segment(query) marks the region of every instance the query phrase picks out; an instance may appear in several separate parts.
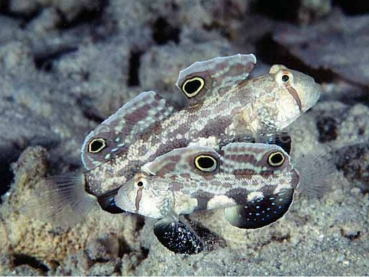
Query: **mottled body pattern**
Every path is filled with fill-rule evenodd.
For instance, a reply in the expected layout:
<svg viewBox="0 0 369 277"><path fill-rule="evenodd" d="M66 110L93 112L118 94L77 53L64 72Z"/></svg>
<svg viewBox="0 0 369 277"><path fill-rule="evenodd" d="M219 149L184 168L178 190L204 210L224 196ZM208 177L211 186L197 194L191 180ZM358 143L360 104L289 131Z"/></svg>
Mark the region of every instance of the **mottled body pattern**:
<svg viewBox="0 0 369 277"><path fill-rule="evenodd" d="M128 182L120 188L115 199L116 205L124 210L155 218L163 218L169 215L189 214L197 210L206 210L220 208L226 208L227 219L231 222L234 214L240 214L240 210L255 209L260 209L260 220L255 217L257 211L249 216L237 219L242 222L248 218L253 220L253 224L247 228L258 228L275 221L287 211L292 201L292 196L299 182L298 172L294 169L286 152L278 146L255 143L231 143L221 149L220 153L208 147L198 147L192 146L174 150L160 157L142 167L142 171L138 173ZM236 226L241 227L240 224L235 223ZM273 164L273 159L278 162ZM201 164L209 168L201 167Z"/></svg>
<svg viewBox="0 0 369 277"><path fill-rule="evenodd" d="M304 112L317 102L320 92L320 88L311 77L276 64L270 69L270 73L250 80L245 80L256 61L254 55L238 55L230 57L218 58L203 62L198 62L181 72L176 86L183 92L183 106L179 109L174 108L154 92L145 92L134 99L100 126L88 136L82 149L82 155L85 166L88 171L85 175L87 191L97 196L118 188L133 177L135 173L140 170L141 166L174 149L194 145L208 146L216 149L221 144L237 137L252 136L259 132L270 132L279 131L291 123ZM101 137L108 140L107 147L98 153L89 153L88 148L92 140ZM203 85L202 89L195 91L192 95L185 92L186 85L193 80Z"/></svg>
<svg viewBox="0 0 369 277"><path fill-rule="evenodd" d="M111 213L131 212L161 219L154 225L154 234L165 247L177 253L195 254L205 249L205 244L194 228L179 220L179 215L201 210L225 208L225 216L229 223L236 227L250 229L263 227L281 218L289 209L300 178L298 173L291 164L288 154L291 145L278 140L275 145L268 145L271 138L268 134L280 131L315 104L320 96L321 88L311 77L279 65L272 66L268 74L249 80L245 80L257 61L253 55L234 55L196 63L180 72L176 85L180 92L176 101L171 102L152 91L142 93L130 101L98 126L86 138L81 151L85 172L53 177L45 179L45 190L30 203L24 213L48 222L69 227L79 221L99 203L101 208ZM303 174L303 191L315 191L306 187L319 183L321 174L312 181ZM260 133L266 134L266 144L245 142L257 140ZM304 171L310 173L310 167Z"/></svg>

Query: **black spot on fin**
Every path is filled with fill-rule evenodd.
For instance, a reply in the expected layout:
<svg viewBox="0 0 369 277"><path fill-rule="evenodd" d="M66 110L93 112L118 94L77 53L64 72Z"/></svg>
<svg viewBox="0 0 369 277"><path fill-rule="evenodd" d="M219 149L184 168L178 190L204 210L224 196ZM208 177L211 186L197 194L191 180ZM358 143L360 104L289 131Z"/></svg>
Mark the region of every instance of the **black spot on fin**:
<svg viewBox="0 0 369 277"><path fill-rule="evenodd" d="M292 202L294 190L292 189L288 189L280 192L278 194L266 196L263 198L256 199L248 202L244 205L240 205L228 208L225 209L225 216L229 223L239 228L246 229L255 229L263 227L275 222L284 216L284 215L288 210Z"/></svg>
<svg viewBox="0 0 369 277"><path fill-rule="evenodd" d="M205 170L205 174L212 171L207 168L204 170L201 169L201 165L197 163L198 158L203 157L210 159L210 162L213 162L211 169L216 170L219 163L220 156L215 150L209 147L195 146L187 146L189 147L177 148L163 155L159 156L152 162L150 162L144 165L144 171L152 175L169 177L170 176L176 176L183 173L183 167L191 167L187 169L191 174L198 175L202 175ZM180 162L178 162L178 158L180 158ZM187 162L194 161L190 163ZM203 165L204 167L207 165Z"/></svg>
<svg viewBox="0 0 369 277"><path fill-rule="evenodd" d="M183 106L195 106L202 103L206 99L210 99L219 96L221 90L227 91L234 86L246 79L256 63L256 57L252 54L247 55L243 54L237 54L237 55L222 57L217 57L209 60L199 61L180 71L176 84L176 85L180 92L187 96L183 99L187 102Z"/></svg>
<svg viewBox="0 0 369 277"><path fill-rule="evenodd" d="M154 129L160 127L160 122L172 115L177 110L162 97L153 91L150 91L141 93L123 106L99 125L86 137L81 150L81 158L84 166L87 170L91 170L96 167L112 159L125 151L140 137L144 134L150 133Z"/></svg>
<svg viewBox="0 0 369 277"><path fill-rule="evenodd" d="M202 240L204 244L204 249L208 251L212 251L217 249L226 247L227 246L226 241L217 234L211 231L204 226L199 223L189 219L187 216L186 218L190 225L192 229Z"/></svg>
<svg viewBox="0 0 369 277"><path fill-rule="evenodd" d="M71 173L43 179L30 198L25 205L21 208L21 212L27 216L36 219L66 228L71 227L80 222L86 217L89 212L98 207L96 198L85 191L85 184L84 175L80 173Z"/></svg>
<svg viewBox="0 0 369 277"><path fill-rule="evenodd" d="M172 220L165 218L157 222L154 226L154 233L158 240L167 248L171 251L178 254L198 254L204 250L204 244L201 238L186 224L180 221L176 222Z"/></svg>

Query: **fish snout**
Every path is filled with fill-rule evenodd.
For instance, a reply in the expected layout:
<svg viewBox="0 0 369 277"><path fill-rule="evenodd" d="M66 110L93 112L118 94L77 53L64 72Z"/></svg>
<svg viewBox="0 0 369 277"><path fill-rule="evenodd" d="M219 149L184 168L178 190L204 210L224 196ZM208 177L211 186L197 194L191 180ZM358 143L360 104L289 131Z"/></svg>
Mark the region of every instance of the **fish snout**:
<svg viewBox="0 0 369 277"><path fill-rule="evenodd" d="M321 85L315 82L314 78L311 77L303 73L295 71L292 71L294 75L294 82L293 86L294 86L300 100L301 104L301 112L303 113L305 112L315 105L319 99L321 94L322 94L322 89Z"/></svg>

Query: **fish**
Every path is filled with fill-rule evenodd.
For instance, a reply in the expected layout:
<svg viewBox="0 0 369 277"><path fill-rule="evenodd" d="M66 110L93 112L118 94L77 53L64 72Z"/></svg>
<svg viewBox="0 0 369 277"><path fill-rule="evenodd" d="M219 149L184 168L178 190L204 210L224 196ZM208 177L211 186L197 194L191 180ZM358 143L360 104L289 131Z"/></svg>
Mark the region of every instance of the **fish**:
<svg viewBox="0 0 369 277"><path fill-rule="evenodd" d="M132 178L144 164L175 149L195 145L209 146L215 148L237 137L256 137L258 132L265 133L277 132L289 125L318 101L322 88L310 77L300 72L289 69L282 65L273 65L267 74L251 79L246 79L256 63L254 54L244 55L239 54L234 56L220 57L209 60L195 63L180 72L176 85L178 89L177 102L169 101L153 91L143 92L130 101L99 125L86 137L81 150L81 157L84 167L84 185L87 192L97 197L101 203L106 195L117 189Z"/></svg>
<svg viewBox="0 0 369 277"><path fill-rule="evenodd" d="M130 180L121 186L115 197L115 204L124 211L160 220L154 226L154 233L160 242L172 252L184 254L196 254L204 250L204 242L189 225L178 219L182 215L187 215L199 211L218 209L224 209L225 218L232 226L243 229L258 229L269 225L277 221L285 215L291 206L295 192L302 192L315 196L326 187L326 180L334 170L333 163L326 162L324 153L314 154L310 157L303 156L303 177L292 162L289 154L278 145L259 143L230 143L217 152L210 147L194 146L175 149L144 165L141 170Z"/></svg>
<svg viewBox="0 0 369 277"><path fill-rule="evenodd" d="M318 101L322 88L310 76L297 71L291 70L282 65L273 65L267 74L248 80L248 76L256 64L256 57L252 54L238 54L233 56L221 57L195 63L180 72L176 83L177 91L173 91L173 97L165 98L153 91L142 92L97 126L92 132L87 135L81 149L81 159L84 167L82 171L49 177L42 181L43 190L37 193L24 210L25 214L60 226L59 217L63 218L63 226L72 226L92 210L96 208L95 202L99 203L99 208L110 213L125 213L115 203L115 196L122 185L133 178L142 166L175 149L192 146L204 146L216 149L231 142L259 136L258 132L266 134L282 130L310 108Z"/></svg>
<svg viewBox="0 0 369 277"><path fill-rule="evenodd" d="M110 205L113 213L134 213L159 220L153 226L155 236L162 245L174 253L183 254L197 254L205 250L212 250L213 240L219 241L220 237L210 230L183 217L196 212L214 209L224 209L225 218L231 226L243 229L254 229L263 228L281 219L288 211L296 194L302 194L312 197L320 197L326 192L333 181L336 170L332 155L327 151L314 149L296 158L294 163L289 155L290 143L276 140L276 144L239 142L220 147L217 151L210 147L192 146L175 149L142 166L132 179L124 184L115 192L110 193L105 199L106 205ZM77 224L92 211L99 209L95 197L85 192L83 186L76 186L76 179L82 175L66 174L65 177L54 177L47 178L32 197L21 210L22 214L65 228L69 228ZM53 182L57 178L58 182Z"/></svg>

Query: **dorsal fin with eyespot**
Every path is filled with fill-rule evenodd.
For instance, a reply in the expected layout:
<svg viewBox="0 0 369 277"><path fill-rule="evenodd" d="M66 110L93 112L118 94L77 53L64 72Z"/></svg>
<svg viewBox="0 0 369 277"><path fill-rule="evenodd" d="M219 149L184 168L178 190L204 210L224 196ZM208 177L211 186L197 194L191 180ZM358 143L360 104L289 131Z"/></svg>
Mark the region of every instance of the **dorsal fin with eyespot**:
<svg viewBox="0 0 369 277"><path fill-rule="evenodd" d="M177 110L163 98L153 91L143 92L124 105L116 112L99 125L86 137L81 150L81 156L85 169L90 170L104 163L113 158L117 155L127 150L131 144L137 140L142 134L150 132L165 119L174 113Z"/></svg>
<svg viewBox="0 0 369 277"><path fill-rule="evenodd" d="M209 147L191 146L188 147L175 149L171 151L164 155L158 157L152 162L145 164L142 168L143 171L151 175L168 177L173 176L184 173L194 174L193 175L206 173L204 174L212 173L216 172L219 168L219 162L220 156L216 151Z"/></svg>
<svg viewBox="0 0 369 277"><path fill-rule="evenodd" d="M290 157L282 148L276 145L270 145L262 143L232 143L223 147L221 153L221 172L225 173L229 173L237 175L269 174L271 174L275 171L280 170L289 165Z"/></svg>
<svg viewBox="0 0 369 277"><path fill-rule="evenodd" d="M283 169L289 165L289 155L280 147L276 145L271 145L260 143L230 143L222 148L220 153L209 147L191 146L175 149L163 155L158 157L152 162L145 164L141 169L146 173L152 175L165 177L174 176L182 173L197 174L220 173L240 175L269 174Z"/></svg>
<svg viewBox="0 0 369 277"><path fill-rule="evenodd" d="M256 57L252 54L246 55L238 54L231 56L214 58L206 61L196 62L180 72L176 85L179 90L183 93L187 102L185 106L195 106L202 103L207 99L219 96L226 92L235 85L246 79L249 74L252 70L256 62Z"/></svg>

